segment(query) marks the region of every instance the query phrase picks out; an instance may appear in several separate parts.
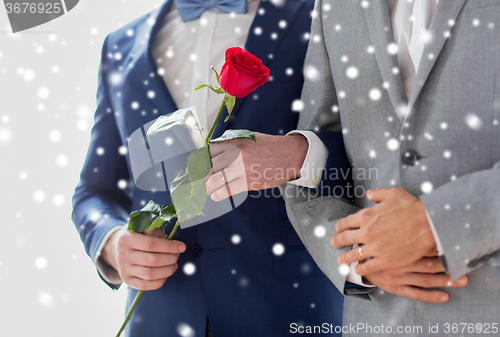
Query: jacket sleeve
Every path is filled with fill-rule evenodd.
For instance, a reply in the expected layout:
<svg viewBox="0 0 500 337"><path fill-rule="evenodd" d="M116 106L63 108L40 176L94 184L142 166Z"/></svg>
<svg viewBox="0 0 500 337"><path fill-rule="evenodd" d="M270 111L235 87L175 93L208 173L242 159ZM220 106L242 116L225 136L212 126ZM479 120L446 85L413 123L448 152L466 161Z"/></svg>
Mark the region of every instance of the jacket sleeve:
<svg viewBox="0 0 500 337"><path fill-rule="evenodd" d="M497 162L492 168L468 174L435 189L431 193L422 195L420 199L423 203L431 218L444 250L444 264L450 276L454 280L478 268L493 259L500 260L500 193L498 189L500 185L500 162Z"/></svg>
<svg viewBox="0 0 500 337"><path fill-rule="evenodd" d="M301 98L303 105L299 119L298 129L306 129L313 130L326 146L329 152L323 178L317 191L299 187L289 184L281 190L285 199L288 215L291 222L305 246L319 267L343 294L357 296L365 299L369 299L368 293L374 288L364 288L350 287L346 280L347 273L339 269L336 258L339 254L352 248L334 249L330 244L330 239L335 233L335 225L338 220L361 210L352 203L349 191L352 187L350 164L345 150L341 128L340 114L338 113L337 98L324 39L320 38L319 42L315 39L311 39L305 61L304 68L305 80ZM323 37L322 14L322 1L318 0L315 4L311 36L318 36ZM342 181L343 177L342 173L347 174L347 179Z"/></svg>
<svg viewBox="0 0 500 337"><path fill-rule="evenodd" d="M95 261L96 252L102 240L111 229L117 226L125 225L128 221L128 215L130 211L131 199L126 189L118 188L118 182L124 180L129 186L130 176L124 151L118 151L123 145L115 120L115 114L108 96L107 84L106 39L102 51L101 62L99 70L99 81L97 95L97 105L89 148L79 181L73 197L73 208L72 219L79 233L88 255ZM115 290L117 286L109 283L99 274L104 281Z"/></svg>

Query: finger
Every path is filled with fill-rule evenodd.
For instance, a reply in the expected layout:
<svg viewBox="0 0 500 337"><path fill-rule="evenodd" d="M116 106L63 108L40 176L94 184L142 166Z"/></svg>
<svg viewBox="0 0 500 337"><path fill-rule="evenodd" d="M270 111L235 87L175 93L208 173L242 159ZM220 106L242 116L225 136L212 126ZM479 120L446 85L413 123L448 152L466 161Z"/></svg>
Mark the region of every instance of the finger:
<svg viewBox="0 0 500 337"><path fill-rule="evenodd" d="M468 281L467 277L465 276L453 282L449 275L441 274L432 274L410 273L406 273L401 276L402 279L402 283L409 285L425 288L450 287L456 288L459 287L464 287L467 285Z"/></svg>
<svg viewBox="0 0 500 337"><path fill-rule="evenodd" d="M232 166L227 167L221 171L215 172L206 182L207 191L207 195L211 195L214 191L220 188L225 185L224 181L222 179L220 172L224 172L223 173L225 180L229 183L237 179L241 176L241 170L237 170L234 166L230 165Z"/></svg>
<svg viewBox="0 0 500 337"><path fill-rule="evenodd" d="M385 200L390 197L391 188L380 188L379 189L373 190L367 190L366 195L369 200L375 203L379 203Z"/></svg>
<svg viewBox="0 0 500 337"><path fill-rule="evenodd" d="M143 280L143 279L137 277L131 276L124 279L124 282L134 289L146 291L158 289L162 287L166 280L166 278L158 280L152 281ZM177 269L177 265L171 267L172 271L170 276L174 274Z"/></svg>
<svg viewBox="0 0 500 337"><path fill-rule="evenodd" d="M175 264L178 261L179 253L174 254L156 253L149 253L135 250L126 257L130 264L134 266L155 267L163 267Z"/></svg>
<svg viewBox="0 0 500 337"><path fill-rule="evenodd" d="M371 259L367 260L363 263L357 265L355 271L358 275L363 276L374 273L386 270L398 268L400 266L391 266L390 262L385 259L381 257L376 257ZM364 247L369 247L368 245L364 245L362 251L364 255L368 257L369 251ZM359 257L359 252L358 255Z"/></svg>
<svg viewBox="0 0 500 337"><path fill-rule="evenodd" d="M136 233L132 233L138 235L133 235L131 239L130 246L131 248L136 250L148 252L163 253L182 253L186 248L185 244L179 241L171 240L166 240L163 238L158 238Z"/></svg>
<svg viewBox="0 0 500 337"><path fill-rule="evenodd" d="M397 272L405 273L409 272L410 273L414 272L415 273L424 273L433 274L445 272L445 270L439 258L433 257L431 258L423 258L417 261L406 266L401 267L396 269Z"/></svg>
<svg viewBox="0 0 500 337"><path fill-rule="evenodd" d="M429 290L421 289L416 287L408 286L400 286L394 294L404 297L412 299L418 301L433 303L444 303L449 300L449 296L446 292L437 290Z"/></svg>
<svg viewBox="0 0 500 337"><path fill-rule="evenodd" d="M234 180L228 184L214 191L211 195L212 200L215 201L221 201L229 197L230 196L243 192L247 190L246 186L247 188L246 180L241 178L237 178L239 179Z"/></svg>
<svg viewBox="0 0 500 337"><path fill-rule="evenodd" d="M335 226L335 229L337 233L343 232L344 230L351 229L356 229L360 228L358 220L360 211L358 213L350 215L338 221Z"/></svg>
<svg viewBox="0 0 500 337"><path fill-rule="evenodd" d="M227 143L227 142L224 142L220 143L211 143L210 146L210 153L212 157L213 158L223 153L229 149L230 149L235 146L230 144Z"/></svg>
<svg viewBox="0 0 500 337"><path fill-rule="evenodd" d="M147 229L142 233L145 234L145 235L160 238L164 238L163 232L158 228L155 229L150 231Z"/></svg>
<svg viewBox="0 0 500 337"><path fill-rule="evenodd" d="M424 256L427 257L434 257L438 256L437 251L433 248Z"/></svg>
<svg viewBox="0 0 500 337"><path fill-rule="evenodd" d="M340 233L332 236L331 243L332 247L337 249L341 248L345 246L349 246L355 244L362 244L364 243L359 236L361 230L357 229L352 229L354 230L347 230Z"/></svg>
<svg viewBox="0 0 500 337"><path fill-rule="evenodd" d="M147 281L156 281L168 278L174 273L177 268L177 264L167 266L163 267L155 267L133 266L131 269L131 274L135 277Z"/></svg>
<svg viewBox="0 0 500 337"><path fill-rule="evenodd" d="M345 264L349 265L355 262L359 262L367 259L373 256L365 249L366 245L362 245L362 252L364 256L364 257L361 256L359 252L359 247L361 246L356 247L349 251L343 253L338 256L337 259L338 264L341 265ZM364 264L370 260L368 260L363 263Z"/></svg>

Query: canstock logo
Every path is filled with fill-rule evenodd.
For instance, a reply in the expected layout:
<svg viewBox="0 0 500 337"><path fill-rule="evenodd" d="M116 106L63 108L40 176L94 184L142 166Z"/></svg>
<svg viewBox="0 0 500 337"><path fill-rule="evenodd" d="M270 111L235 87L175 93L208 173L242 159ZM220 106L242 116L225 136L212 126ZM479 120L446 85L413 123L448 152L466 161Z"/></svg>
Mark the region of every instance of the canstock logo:
<svg viewBox="0 0 500 337"><path fill-rule="evenodd" d="M154 122L154 120L139 128L131 134L128 140L128 148L132 173L135 185L138 189L146 191L154 192L150 199L156 200L154 194L164 193L168 193L170 184L180 172L186 168L187 164L187 158L196 147L188 131L180 126L176 126L168 131L160 133L154 136L147 137L146 132ZM249 194L245 192L219 202L214 202L208 195L204 211L204 216L198 216L181 223L181 228L185 228L203 223L221 216L231 211L243 203Z"/></svg>
<svg viewBox="0 0 500 337"><path fill-rule="evenodd" d="M23 0L19 1L11 0L3 0L4 2L12 30L14 33L26 30L38 26L55 19L65 14L72 9L78 4L79 0Z"/></svg>

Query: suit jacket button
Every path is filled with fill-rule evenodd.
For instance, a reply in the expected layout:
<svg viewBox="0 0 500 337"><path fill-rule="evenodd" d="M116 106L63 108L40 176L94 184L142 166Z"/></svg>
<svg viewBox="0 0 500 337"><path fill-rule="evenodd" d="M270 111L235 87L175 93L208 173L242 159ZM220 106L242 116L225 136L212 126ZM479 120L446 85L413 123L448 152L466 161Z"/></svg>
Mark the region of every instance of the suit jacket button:
<svg viewBox="0 0 500 337"><path fill-rule="evenodd" d="M474 259L470 261L467 266L468 266L469 269L473 269L480 265L480 263L479 259Z"/></svg>
<svg viewBox="0 0 500 337"><path fill-rule="evenodd" d="M414 166L420 157L416 151L412 150L406 150L402 155L402 160L403 164L410 166Z"/></svg>
<svg viewBox="0 0 500 337"><path fill-rule="evenodd" d="M191 249L191 255L196 258L200 257L202 253L202 247L198 245L193 245Z"/></svg>

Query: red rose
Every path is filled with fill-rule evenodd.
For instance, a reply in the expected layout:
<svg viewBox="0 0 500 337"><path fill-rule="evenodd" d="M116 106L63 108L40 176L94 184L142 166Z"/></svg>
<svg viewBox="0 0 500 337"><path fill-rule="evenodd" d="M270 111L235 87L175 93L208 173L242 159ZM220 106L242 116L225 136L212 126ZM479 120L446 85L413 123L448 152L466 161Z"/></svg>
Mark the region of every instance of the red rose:
<svg viewBox="0 0 500 337"><path fill-rule="evenodd" d="M222 88L229 94L236 97L241 98L246 96L257 88L262 85L268 80L270 73L269 69L264 65L260 59L248 52L238 47L234 47L226 50L225 55L225 63L221 70L219 81Z"/></svg>

